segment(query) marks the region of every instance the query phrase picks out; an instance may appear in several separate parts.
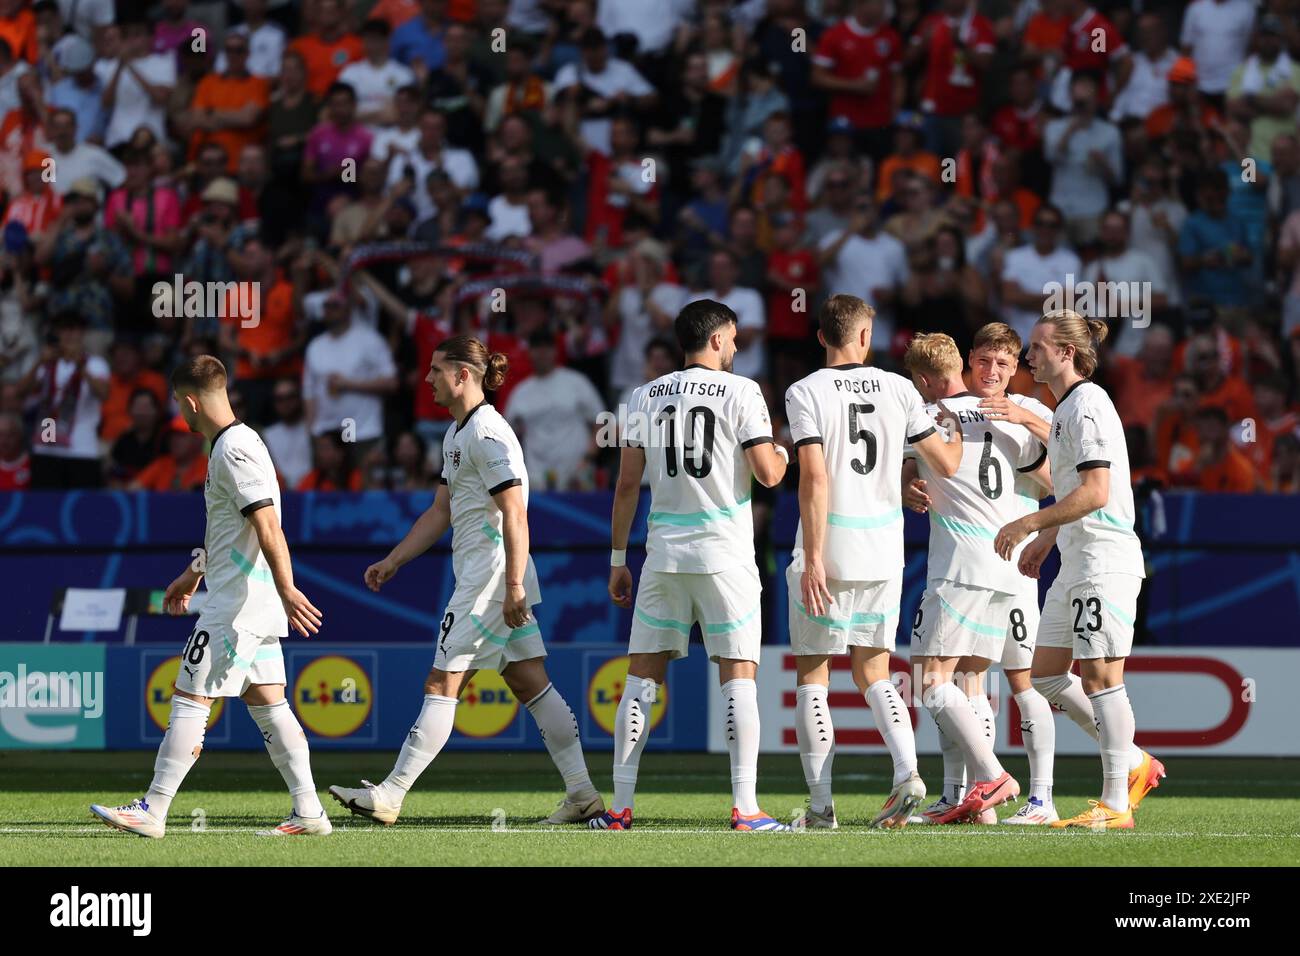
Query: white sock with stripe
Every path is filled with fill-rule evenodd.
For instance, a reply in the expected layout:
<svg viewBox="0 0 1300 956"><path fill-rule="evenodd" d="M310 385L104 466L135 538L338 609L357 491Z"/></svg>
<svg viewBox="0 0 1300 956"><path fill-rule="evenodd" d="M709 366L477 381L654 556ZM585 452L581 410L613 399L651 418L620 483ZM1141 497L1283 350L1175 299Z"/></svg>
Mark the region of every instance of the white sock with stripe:
<svg viewBox="0 0 1300 956"><path fill-rule="evenodd" d="M1121 684L1089 695L1098 722L1103 773L1102 801L1114 811L1128 810L1128 790L1129 760L1135 732L1135 720L1125 686Z"/></svg>
<svg viewBox="0 0 1300 956"><path fill-rule="evenodd" d="M586 765L576 717L558 690L549 682L547 687L525 705L535 720L548 752L564 780L567 797L576 802L586 802L597 794Z"/></svg>
<svg viewBox="0 0 1300 956"><path fill-rule="evenodd" d="M149 811L157 820L165 822L171 804L183 781L201 753L211 708L178 694L172 696L169 724L157 754L153 779L144 799Z"/></svg>
<svg viewBox="0 0 1300 956"><path fill-rule="evenodd" d="M925 705L945 734L956 741L961 749L969 773L978 781L989 781L1001 775L1002 769L993 753L965 694L950 682L944 682L928 689L925 695Z"/></svg>
<svg viewBox="0 0 1300 956"><path fill-rule="evenodd" d="M248 711L260 729L269 755L285 781L293 801L294 812L301 817L319 817L324 811L314 784L310 763L309 745L304 733L287 700L268 705L248 705Z"/></svg>
<svg viewBox="0 0 1300 956"><path fill-rule="evenodd" d="M1014 695L1020 712L1021 730L1030 768L1030 796L1045 804L1051 804L1054 775L1055 726L1050 703L1033 688Z"/></svg>
<svg viewBox="0 0 1300 956"><path fill-rule="evenodd" d="M832 767L834 755L834 730L827 700L828 688L818 684L802 684L797 687L795 727L800 757L813 811L823 812L832 804Z"/></svg>
<svg viewBox="0 0 1300 956"><path fill-rule="evenodd" d="M917 769L915 738L910 715L894 684L889 679L881 679L869 685L864 695L871 710L876 727L881 734L893 760L893 784L896 785L908 779Z"/></svg>
<svg viewBox="0 0 1300 956"><path fill-rule="evenodd" d="M444 747L452 732L457 700L446 696L425 694L421 710L400 751L393 769L378 788L385 799L393 805L400 806L406 794L414 785L418 778Z"/></svg>
<svg viewBox="0 0 1300 956"><path fill-rule="evenodd" d="M1099 731L1093 706L1083 689L1081 679L1075 673L1069 673L1043 678L1031 678L1032 684L1050 703L1059 707L1082 729L1095 740L1099 740ZM1144 759L1143 751L1134 744L1130 749L1127 759L1129 771L1137 769Z"/></svg>
<svg viewBox="0 0 1300 956"><path fill-rule="evenodd" d="M724 728L731 764L731 781L733 793L733 804L741 814L750 815L759 811L756 795L757 762L759 745L759 715L755 679L735 678L723 684L721 690L724 703Z"/></svg>
<svg viewBox="0 0 1300 956"><path fill-rule="evenodd" d="M640 758L649 733L651 707L657 697L658 686L653 680L628 675L616 715L614 740L613 778L615 791L611 810L616 814L633 807Z"/></svg>

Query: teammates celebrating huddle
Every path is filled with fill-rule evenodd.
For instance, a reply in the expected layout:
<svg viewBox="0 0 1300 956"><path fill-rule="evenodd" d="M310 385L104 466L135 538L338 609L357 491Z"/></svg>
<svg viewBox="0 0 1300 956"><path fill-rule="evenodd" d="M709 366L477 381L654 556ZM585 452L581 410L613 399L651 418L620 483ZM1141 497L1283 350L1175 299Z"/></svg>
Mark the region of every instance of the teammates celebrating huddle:
<svg viewBox="0 0 1300 956"><path fill-rule="evenodd" d="M993 715L981 675L999 660L1019 706L1030 766L1029 798L1004 824L1131 828L1139 802L1164 778L1164 766L1134 745L1134 717L1123 682L1143 571L1123 428L1107 393L1089 380L1106 327L1067 310L1042 316L1031 337L1027 363L1058 399L1057 411L1005 391L1022 351L1019 335L999 322L978 331L970 355L973 391L966 391L957 345L946 334L918 334L906 354L907 378L867 366L874 310L856 296L835 295L823 306L818 325L827 365L788 388L787 419L798 458L800 522L788 575L791 649L796 659L796 734L810 801L796 827L837 828L831 779L835 740L828 690L832 656L844 655L894 763L893 789L871 826L998 822L993 809L1021 792L993 752ZM583 823L600 830L631 829L639 760L649 734L649 713L672 659L685 656L694 624L719 671L732 784L732 829L773 832L792 828L761 811L756 795L759 719L756 680L761 641L760 586L753 546L750 481L776 487L788 466L757 383L733 374L737 316L724 304L703 299L685 306L674 323L687 365L635 390L628 421L653 424L624 434L612 517L610 599L633 612L628 676L614 726L613 800L608 810L589 777L574 715L546 675L543 642L530 608L542 600L528 546L528 474L513 430L483 396L504 381L506 360L467 335L449 339L435 351L426 381L456 420L444 439L444 475L434 502L386 558L365 570L365 584L375 591L451 529L456 588L446 610L420 713L385 781L328 789L351 812L390 825L399 818L404 797L449 739L460 694L478 668L496 669L532 715L565 784L565 796L545 823ZM293 585L273 471L259 438L230 414L221 362L204 355L179 369L172 384L188 422L213 442L207 490L209 597L184 652L169 724L146 796L118 808L91 807L109 827L161 838L171 800L200 752L212 697L244 696L293 797L294 811L268 835L325 835L331 828L312 784L306 740L286 702L280 641L290 623L306 637L320 626L321 615ZM934 804L913 816L924 797L910 715L889 674L903 591L903 506L931 516L927 586L912 625L913 652L923 674L923 704L938 725L944 760L943 790ZM1102 796L1076 817L1060 820L1053 803L1054 705L1099 741L1103 768ZM644 476L651 490L645 565L635 590L625 554ZM187 570L167 590L168 611L183 614L203 575ZM1060 545L1061 569L1039 614L1036 578L1053 545Z"/></svg>

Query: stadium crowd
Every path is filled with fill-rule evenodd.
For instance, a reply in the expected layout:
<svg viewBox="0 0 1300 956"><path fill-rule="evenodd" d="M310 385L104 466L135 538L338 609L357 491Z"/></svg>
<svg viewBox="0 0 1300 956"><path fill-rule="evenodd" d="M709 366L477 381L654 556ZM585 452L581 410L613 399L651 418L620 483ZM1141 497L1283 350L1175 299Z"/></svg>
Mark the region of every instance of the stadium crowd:
<svg viewBox="0 0 1300 956"><path fill-rule="evenodd" d="M511 374L495 401L518 430L536 488L604 488L617 462L594 423L638 385L677 366L671 319L691 298L717 298L738 314L741 348L734 371L760 381L779 420L785 387L817 366L816 307L831 292L855 293L875 305L874 362L895 369L913 332L946 331L964 348L981 324L1003 320L1026 338L1053 283L1111 326L1097 378L1113 395L1126 426L1136 482L1209 491L1300 492L1300 128L1300 17L1296 0L1098 3L1075 0L246 0L240 3L118 0L0 0L0 187L4 194L0 280L0 489L97 487L191 490L204 486L203 441L175 417L166 377L184 355L218 353L232 372L235 412L262 431L287 489L431 488L448 417L422 383L434 345L453 332L473 331L511 359ZM1022 366L1012 387L1053 404Z"/></svg>

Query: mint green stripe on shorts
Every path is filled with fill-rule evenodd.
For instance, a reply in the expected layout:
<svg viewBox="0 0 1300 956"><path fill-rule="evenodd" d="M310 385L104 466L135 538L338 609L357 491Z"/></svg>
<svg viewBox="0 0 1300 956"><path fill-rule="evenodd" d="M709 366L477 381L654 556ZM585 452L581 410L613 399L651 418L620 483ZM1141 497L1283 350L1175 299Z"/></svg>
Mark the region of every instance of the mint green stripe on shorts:
<svg viewBox="0 0 1300 956"><path fill-rule="evenodd" d="M728 633L740 629L753 619L760 609L756 606L753 610L741 618L724 622L709 624L705 626L704 631L707 634L715 634Z"/></svg>
<svg viewBox="0 0 1300 956"><path fill-rule="evenodd" d="M651 616L637 607L634 612L638 620L650 627L660 629L671 629L689 636L691 629L690 623L669 619L662 619Z"/></svg>
<svg viewBox="0 0 1300 956"><path fill-rule="evenodd" d="M874 516L851 516L828 512L827 523L831 526L857 530L866 530L884 527L902 519L903 515L901 507L893 511Z"/></svg>
<svg viewBox="0 0 1300 956"><path fill-rule="evenodd" d="M231 559L239 570L248 578L267 584L274 584L273 579L269 569L258 568L253 562L236 549L231 548Z"/></svg>
<svg viewBox="0 0 1300 956"><path fill-rule="evenodd" d="M1114 604L1102 596L1102 601L1106 608L1122 623L1130 628L1135 627L1135 620Z"/></svg>
<svg viewBox="0 0 1300 956"><path fill-rule="evenodd" d="M690 527L701 526L722 519L730 519L741 513L750 504L751 496L747 494L733 505L690 513L650 512L646 520L650 524L663 524L682 527Z"/></svg>
<svg viewBox="0 0 1300 956"><path fill-rule="evenodd" d="M478 632L490 642L503 647L510 642L539 633L539 626L535 621L521 627L513 629L508 636L500 636L491 630L475 615L470 614L470 620Z"/></svg>
<svg viewBox="0 0 1300 956"><path fill-rule="evenodd" d="M835 619L824 616L811 614L802 603L795 601L795 605L804 616L815 623L829 628L848 630L855 626L872 625L882 624L889 619L896 617L899 613L900 608L894 608L887 612L854 612L849 619Z"/></svg>
<svg viewBox="0 0 1300 956"><path fill-rule="evenodd" d="M954 608L939 595L940 605L946 613L963 626L981 635L992 637L1000 637L1005 635L1007 630L1006 626L996 627L979 623L964 616Z"/></svg>
<svg viewBox="0 0 1300 956"><path fill-rule="evenodd" d="M944 528L956 534L990 540L995 539L996 535L994 530L959 520L946 517L931 510L931 520Z"/></svg>

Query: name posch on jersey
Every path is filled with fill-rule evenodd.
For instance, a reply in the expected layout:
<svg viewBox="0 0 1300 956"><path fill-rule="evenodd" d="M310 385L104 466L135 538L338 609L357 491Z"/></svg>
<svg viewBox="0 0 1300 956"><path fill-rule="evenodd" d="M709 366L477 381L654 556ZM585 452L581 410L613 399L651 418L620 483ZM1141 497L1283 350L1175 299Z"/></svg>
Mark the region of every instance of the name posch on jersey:
<svg viewBox="0 0 1300 956"><path fill-rule="evenodd" d="M882 392L882 386L880 382L875 380L854 378L837 378L832 379L836 392L845 392L853 394L865 394Z"/></svg>

